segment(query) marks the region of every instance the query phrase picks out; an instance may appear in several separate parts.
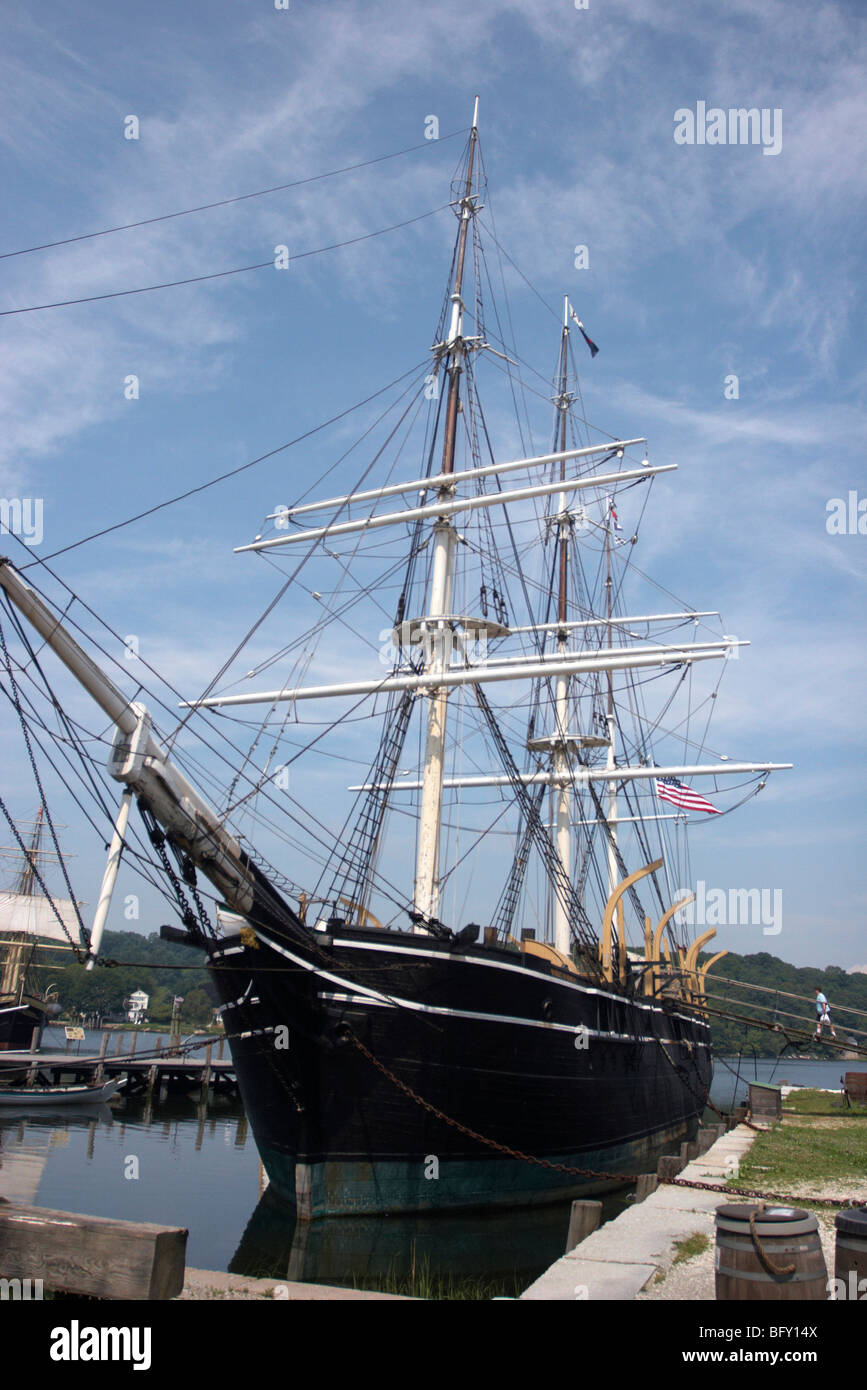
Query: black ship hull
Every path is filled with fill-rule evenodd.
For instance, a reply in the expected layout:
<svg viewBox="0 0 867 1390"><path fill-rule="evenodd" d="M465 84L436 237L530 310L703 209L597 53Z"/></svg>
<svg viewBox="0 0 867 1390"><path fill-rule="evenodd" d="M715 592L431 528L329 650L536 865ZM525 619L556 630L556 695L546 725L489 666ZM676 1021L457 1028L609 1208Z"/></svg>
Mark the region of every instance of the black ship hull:
<svg viewBox="0 0 867 1390"><path fill-rule="evenodd" d="M46 1018L46 1010L42 1001L30 999L26 997L18 1002L11 997L0 998L0 1051L22 1051L31 1049L35 1029L38 1030L36 1046L39 1045Z"/></svg>
<svg viewBox="0 0 867 1390"><path fill-rule="evenodd" d="M697 1127L712 1074L708 1026L699 1013L680 1003L655 1001L584 981L533 956L500 947L458 947L425 937L341 926L334 935L311 931L290 938L256 928L256 945L231 937L213 945L211 962L242 1095L265 1168L277 1193L295 1204L301 1218L534 1204L610 1187L607 1175L643 1171L652 1155ZM576 1176L549 1165L595 1170L595 1176Z"/></svg>

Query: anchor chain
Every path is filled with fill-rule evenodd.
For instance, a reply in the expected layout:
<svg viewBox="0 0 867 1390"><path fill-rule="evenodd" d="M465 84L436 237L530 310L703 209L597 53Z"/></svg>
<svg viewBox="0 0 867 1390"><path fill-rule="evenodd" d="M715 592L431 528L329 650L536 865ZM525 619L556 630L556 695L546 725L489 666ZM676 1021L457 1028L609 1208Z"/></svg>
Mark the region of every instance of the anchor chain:
<svg viewBox="0 0 867 1390"><path fill-rule="evenodd" d="M348 1030L346 1036L377 1070L410 1099L450 1127L485 1146L512 1158L571 1176L634 1184L637 1175L617 1172L574 1167L528 1154L488 1138L449 1116L419 1095L385 1066L354 1033ZM862 1204L855 1198L835 1199L791 1194L765 1193L756 1190L726 1187L722 1188L715 1184L677 1178L666 1179L660 1178L659 1183L716 1193L723 1198L733 1195L764 1199L790 1204L799 1201L836 1208L857 1207Z"/></svg>

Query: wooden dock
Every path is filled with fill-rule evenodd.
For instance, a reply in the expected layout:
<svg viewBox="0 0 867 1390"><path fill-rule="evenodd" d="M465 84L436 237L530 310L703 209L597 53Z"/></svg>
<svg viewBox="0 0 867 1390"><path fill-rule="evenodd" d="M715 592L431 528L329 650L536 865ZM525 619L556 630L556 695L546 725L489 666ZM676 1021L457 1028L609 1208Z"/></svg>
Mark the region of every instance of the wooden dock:
<svg viewBox="0 0 867 1390"><path fill-rule="evenodd" d="M0 1052L0 1079L26 1078L28 1084L59 1084L122 1077L126 1080L125 1094L152 1093L164 1087L170 1092L198 1090L203 1096L211 1089L220 1094L237 1093L237 1082L232 1059L222 1056L225 1040L221 1038L201 1049L197 1056L170 1047L162 1048L162 1039L158 1039L155 1048L140 1056L130 1053L109 1055L108 1050L111 1034L105 1033L100 1055L81 1055L68 1051L42 1052Z"/></svg>

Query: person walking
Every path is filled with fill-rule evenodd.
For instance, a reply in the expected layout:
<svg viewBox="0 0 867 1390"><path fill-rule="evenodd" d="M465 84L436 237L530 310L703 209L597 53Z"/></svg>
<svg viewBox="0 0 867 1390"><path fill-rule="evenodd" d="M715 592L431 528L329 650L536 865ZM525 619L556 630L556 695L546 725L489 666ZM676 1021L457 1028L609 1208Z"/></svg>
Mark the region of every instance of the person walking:
<svg viewBox="0 0 867 1390"><path fill-rule="evenodd" d="M817 1017L815 1037L817 1041L821 1039L823 1027L827 1024L830 1030L832 1037L836 1039L836 1034L831 1019L829 1002L819 987L815 987Z"/></svg>

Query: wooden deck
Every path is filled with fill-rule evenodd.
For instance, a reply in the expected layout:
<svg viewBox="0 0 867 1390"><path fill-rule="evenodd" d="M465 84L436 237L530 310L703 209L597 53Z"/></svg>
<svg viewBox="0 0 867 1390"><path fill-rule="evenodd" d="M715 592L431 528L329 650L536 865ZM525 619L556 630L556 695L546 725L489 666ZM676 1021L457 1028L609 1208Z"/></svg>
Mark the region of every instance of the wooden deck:
<svg viewBox="0 0 867 1390"><path fill-rule="evenodd" d="M167 1048L156 1055L137 1056L128 1054L79 1055L72 1051L40 1052L0 1052L0 1080L26 1075L33 1084L76 1082L120 1076L127 1080L126 1094L149 1093L165 1085L170 1091L200 1089L203 1093L212 1087L224 1094L238 1089L232 1059L213 1055L224 1040L220 1039L194 1055L174 1054Z"/></svg>

